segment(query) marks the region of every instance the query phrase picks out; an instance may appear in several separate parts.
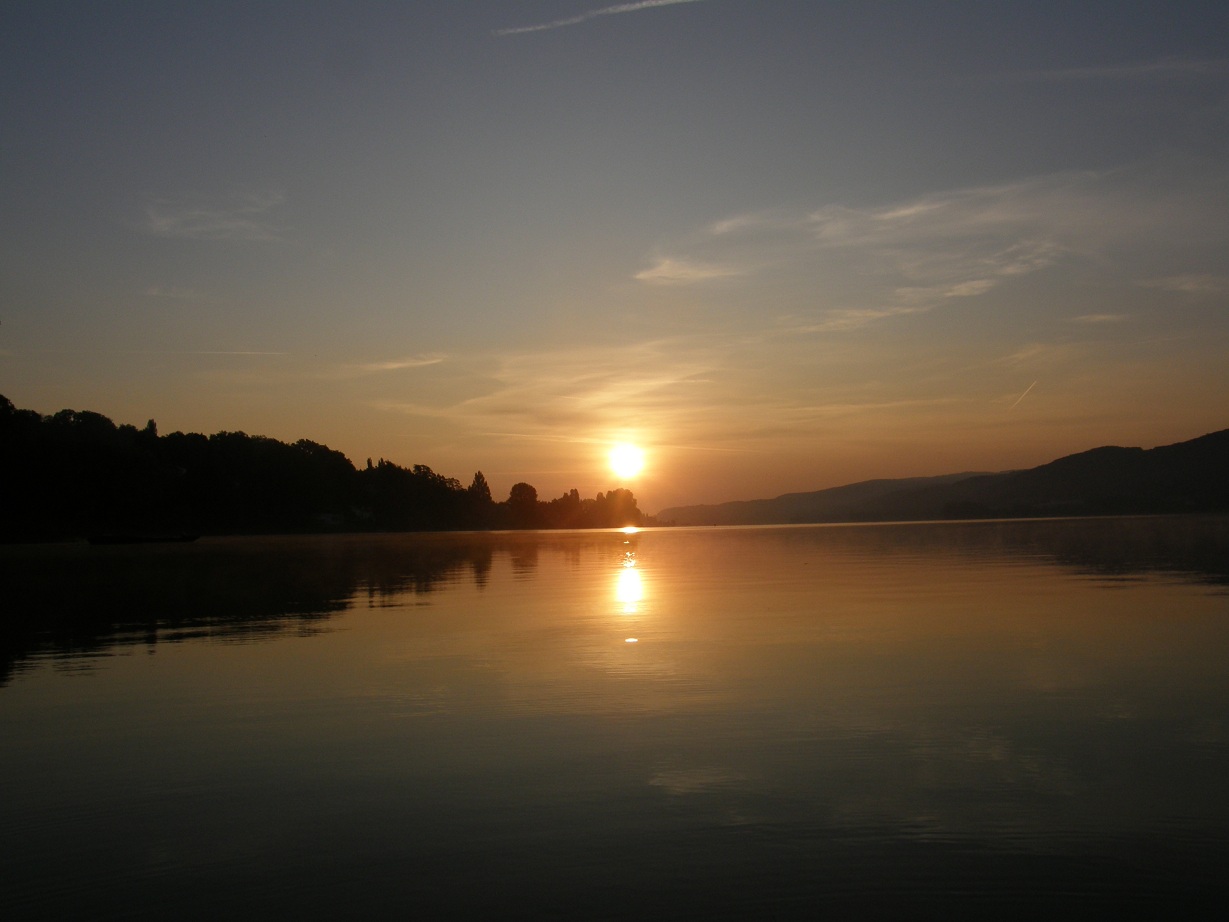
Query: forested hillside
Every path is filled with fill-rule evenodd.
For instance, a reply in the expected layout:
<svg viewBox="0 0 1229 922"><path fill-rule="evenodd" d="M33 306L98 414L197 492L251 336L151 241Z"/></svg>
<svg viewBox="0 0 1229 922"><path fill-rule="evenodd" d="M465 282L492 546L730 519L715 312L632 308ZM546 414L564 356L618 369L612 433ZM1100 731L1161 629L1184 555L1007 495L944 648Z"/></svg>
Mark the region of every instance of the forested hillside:
<svg viewBox="0 0 1229 922"><path fill-rule="evenodd" d="M932 520L943 519L1218 512L1229 511L1229 429L1184 442L1152 449L1104 447L1065 457L1033 469L993 474L953 474L940 477L869 481L815 492L786 494L772 499L670 508L657 513L662 522L683 525Z"/></svg>
<svg viewBox="0 0 1229 922"><path fill-rule="evenodd" d="M96 412L67 410L50 415L19 409L0 395L0 541L55 540L100 536L163 536L293 532L615 527L641 524L645 521L630 490L617 489L583 500L575 489L550 502L539 501L535 488L525 482L514 485L507 500L496 503L481 471L467 485L422 465L403 467L383 459L357 469L344 454L304 438L291 444L241 432L159 434L153 419L141 427L118 424Z"/></svg>

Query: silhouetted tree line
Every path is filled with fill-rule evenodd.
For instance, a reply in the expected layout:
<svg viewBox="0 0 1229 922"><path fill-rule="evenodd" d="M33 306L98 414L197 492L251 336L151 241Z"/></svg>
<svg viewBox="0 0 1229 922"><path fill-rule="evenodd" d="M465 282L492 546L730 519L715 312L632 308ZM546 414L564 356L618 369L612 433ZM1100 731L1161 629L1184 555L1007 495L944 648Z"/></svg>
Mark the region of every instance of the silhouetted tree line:
<svg viewBox="0 0 1229 922"><path fill-rule="evenodd" d="M536 489L527 483L514 484L506 501L495 502L483 473L477 471L468 487L421 464L406 468L383 459L357 470L344 454L309 440L288 443L240 432L158 434L153 419L142 428L116 424L98 412L63 410L50 416L18 408L0 395L0 541L50 540L99 535L233 534L338 531L408 531L523 528L596 528L646 524L631 492L621 488L582 501L576 489L548 503L538 500Z"/></svg>

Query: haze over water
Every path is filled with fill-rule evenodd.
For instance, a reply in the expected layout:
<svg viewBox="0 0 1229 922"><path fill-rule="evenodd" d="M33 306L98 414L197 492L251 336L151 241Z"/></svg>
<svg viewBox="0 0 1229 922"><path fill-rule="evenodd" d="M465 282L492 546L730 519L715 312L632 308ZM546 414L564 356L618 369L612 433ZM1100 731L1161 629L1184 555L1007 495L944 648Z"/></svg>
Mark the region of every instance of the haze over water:
<svg viewBox="0 0 1229 922"><path fill-rule="evenodd" d="M1153 519L547 533L222 539L158 548L0 547L0 570L17 614L5 645L0 727L7 755L0 762L0 850L10 917L327 917L477 910L563 917L814 917L818 912L993 915L1187 909L1226 892L1220 876L1229 853L1229 682L1222 669L1229 638L1226 519Z"/></svg>

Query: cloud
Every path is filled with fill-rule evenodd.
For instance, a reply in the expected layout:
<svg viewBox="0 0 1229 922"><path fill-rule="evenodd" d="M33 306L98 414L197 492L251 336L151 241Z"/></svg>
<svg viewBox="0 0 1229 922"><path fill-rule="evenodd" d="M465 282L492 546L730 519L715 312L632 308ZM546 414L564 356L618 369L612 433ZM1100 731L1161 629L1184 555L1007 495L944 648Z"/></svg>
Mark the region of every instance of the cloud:
<svg viewBox="0 0 1229 922"><path fill-rule="evenodd" d="M657 414L673 405L672 391L692 378L704 376L713 370L712 358L682 342L653 341L617 347L502 356L493 377L498 384L494 392L466 402L465 409L490 418L510 417L535 418L549 429L560 423L579 425L598 419L608 422L622 418L639 418Z"/></svg>
<svg viewBox="0 0 1229 922"><path fill-rule="evenodd" d="M156 236L200 240L260 241L276 241L282 239L282 230L269 220L270 214L283 203L285 197L278 193L266 193L236 197L225 203L202 203L171 199L158 199L146 207L146 229Z"/></svg>
<svg viewBox="0 0 1229 922"><path fill-rule="evenodd" d="M975 297L988 291L996 285L997 281L990 279L972 279L953 285L943 292L943 296L948 298L961 297Z"/></svg>
<svg viewBox="0 0 1229 922"><path fill-rule="evenodd" d="M446 359L443 354L433 353L392 360L346 366L357 371L365 373L373 373L422 367L441 363Z"/></svg>
<svg viewBox="0 0 1229 922"><path fill-rule="evenodd" d="M682 239L634 278L647 283L687 285L756 272L774 285L778 276L794 286L807 286L819 300L816 320L803 320L795 329L815 333L842 333L891 318L931 310L953 299L975 299L989 294L1010 281L1046 269L1066 259L1082 237L1070 231L1100 217L1105 211L1085 189L1094 179L1082 174L937 193L879 206L825 205L805 213L763 212L735 215L710 223Z"/></svg>
<svg viewBox="0 0 1229 922"><path fill-rule="evenodd" d="M633 343L619 346L458 356L449 361L455 374L464 381L471 395L457 400L454 390L440 391L440 402L432 402L419 388L403 402L391 395L380 404L380 408L444 419L467 430L520 439L557 440L561 432L567 433L566 441L591 441L595 434L626 428L629 420L647 432L666 433L683 423L697 401L706 402L700 391L711 387L712 373L722 365L726 347L696 337Z"/></svg>
<svg viewBox="0 0 1229 922"><path fill-rule="evenodd" d="M1206 274L1184 274L1149 280L1138 283L1141 287L1146 287L1188 294L1218 294L1229 291L1229 279L1221 276Z"/></svg>
<svg viewBox="0 0 1229 922"><path fill-rule="evenodd" d="M1198 78L1214 78L1229 75L1229 60L1221 59L1191 60L1171 58L1148 62L1141 62L1113 65L1032 71L1009 75L1015 79L1048 82L1059 82L1089 80L1114 81L1129 81L1191 77Z"/></svg>
<svg viewBox="0 0 1229 922"><path fill-rule="evenodd" d="M933 305L937 302L945 299L974 297L984 294L998 285L998 280L981 278L962 281L954 284L925 287L903 287L895 290L895 298L905 304Z"/></svg>
<svg viewBox="0 0 1229 922"><path fill-rule="evenodd" d="M398 400L377 400L368 404L374 409L414 416L441 418L450 416L452 412L448 409L424 403Z"/></svg>
<svg viewBox="0 0 1229 922"><path fill-rule="evenodd" d="M315 377L329 380L341 380L352 379L398 371L440 365L448 358L443 353L428 353L394 359L370 362L341 364L319 373Z"/></svg>
<svg viewBox="0 0 1229 922"><path fill-rule="evenodd" d="M1046 267L1061 250L1055 235L1073 216L1085 213L1092 205L1087 189L1097 181L1091 174L1072 174L936 193L884 207L858 208L832 204L815 210L808 216L808 229L819 245L827 247L876 247L880 252L890 249L906 257L914 252L930 263L936 254L977 258L994 274L1016 274Z"/></svg>
<svg viewBox="0 0 1229 922"><path fill-rule="evenodd" d="M285 356L291 354L283 351L228 350L136 350L123 353L130 355L185 355L232 356Z"/></svg>
<svg viewBox="0 0 1229 922"><path fill-rule="evenodd" d="M637 12L648 9L704 1L702 0L640 0L640 2L624 3L591 10L574 16L528 26L503 28L494 30L493 35L504 36L551 30L581 24L600 17Z"/></svg>
<svg viewBox="0 0 1229 922"><path fill-rule="evenodd" d="M635 280L656 284L683 284L701 282L741 275L744 271L733 267L680 259L658 258L652 267L641 271L634 276Z"/></svg>
<svg viewBox="0 0 1229 922"><path fill-rule="evenodd" d="M454 387L426 390L417 384L398 393L388 385L371 405L386 411L420 417L452 433L498 441L587 444L609 441L615 435L658 448L712 452L780 452L782 442L796 445L846 419L887 426L891 420L912 419L916 414L945 413L976 403L973 395L954 393L928 369L905 370L906 380L866 378L850 372L882 360L882 346L874 341L818 343L777 326L768 330L705 330L677 336L607 346L452 356L449 371L470 393L458 398ZM830 316L820 324L825 331L856 328L890 313L852 312Z"/></svg>
<svg viewBox="0 0 1229 922"><path fill-rule="evenodd" d="M929 308L923 307L895 307L874 309L840 309L825 311L821 319L814 322L795 325L788 328L788 333L795 334L836 333L853 331L878 321L894 317L923 312Z"/></svg>
<svg viewBox="0 0 1229 922"><path fill-rule="evenodd" d="M713 222L705 230L706 234L713 237L774 233L778 234L795 232L805 225L805 217L801 218L783 212L764 211L755 213L736 215Z"/></svg>
<svg viewBox="0 0 1229 922"><path fill-rule="evenodd" d="M760 243L780 251L788 246L793 255L838 250L842 262L863 254L880 266L889 266L907 278L939 284L953 297L989 290L995 279L1038 271L1051 265L1069 250L1068 228L1093 222L1106 210L1087 189L1097 181L1091 175L1070 175L937 193L880 207L822 206L802 216L757 214L731 217L710 225L699 241L713 249L738 248L744 252ZM726 242L736 231L739 241Z"/></svg>
<svg viewBox="0 0 1229 922"><path fill-rule="evenodd" d="M1217 260L1216 247L1224 240L1223 209L1229 201L1229 185L1218 165L1160 160L1114 170L1057 173L1003 183L940 191L869 206L829 203L803 211L754 211L711 220L657 248L654 266L635 275L641 281L684 285L754 271L777 303L804 299L813 305L811 318L794 316L791 328L816 333L840 333L910 314L981 299L1001 310L1019 296L1023 279L1047 272L1107 273L1124 264L1180 259L1188 266L1203 253ZM1229 292L1229 279L1222 274L1186 274L1161 277L1138 284L1190 294ZM1090 304L1086 314L1109 313ZM1122 285L1120 270L1107 283Z"/></svg>
<svg viewBox="0 0 1229 922"><path fill-rule="evenodd" d="M1071 318L1071 322L1075 323L1092 325L1120 323L1129 319L1127 315L1123 314L1105 313L1092 314L1082 315Z"/></svg>
<svg viewBox="0 0 1229 922"><path fill-rule="evenodd" d="M999 358L996 363L1014 369L1026 369L1047 368L1059 366L1071 366L1086 354L1086 346L1074 343L1046 342L1034 342L1022 346L1013 353Z"/></svg>

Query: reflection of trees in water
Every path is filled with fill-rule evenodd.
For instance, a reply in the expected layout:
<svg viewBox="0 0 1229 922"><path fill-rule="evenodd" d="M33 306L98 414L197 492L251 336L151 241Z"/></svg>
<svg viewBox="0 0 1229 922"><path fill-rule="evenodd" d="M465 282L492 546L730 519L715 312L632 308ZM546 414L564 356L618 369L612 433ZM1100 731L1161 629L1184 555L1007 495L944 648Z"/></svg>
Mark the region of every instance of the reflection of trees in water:
<svg viewBox="0 0 1229 922"><path fill-rule="evenodd" d="M511 562L514 574L519 578L529 578L535 574L538 566L538 549L536 545L517 547L511 553Z"/></svg>
<svg viewBox="0 0 1229 922"><path fill-rule="evenodd" d="M947 522L821 526L782 529L775 532L781 541L793 544L803 535L819 549L830 548L844 552L878 555L955 553L980 559L1029 558L1056 563L1092 575L1117 576L1150 573L1169 573L1207 583L1229 585L1229 515L1159 516Z"/></svg>
<svg viewBox="0 0 1229 922"><path fill-rule="evenodd" d="M492 535L377 535L357 536L218 539L189 544L106 547L79 545L0 547L0 585L5 586L5 616L0 625L0 685L6 684L17 665L37 655L66 659L94 656L115 645L174 643L192 638L249 639L291 631L311 633L364 594L371 606L386 606L405 593L425 594L464 580L467 573L481 589L486 584L496 553L508 553L519 576L531 576L537 565L536 542Z"/></svg>
<svg viewBox="0 0 1229 922"><path fill-rule="evenodd" d="M485 546L476 550L469 562L472 569L473 578L476 586L480 589L484 589L488 581L493 559L493 554L490 548Z"/></svg>
<svg viewBox="0 0 1229 922"><path fill-rule="evenodd" d="M1171 573L1214 584L1229 584L1229 516L1156 516L1089 519L1010 521L988 523L989 530L979 530L972 522L960 536L969 551L1033 555L1091 575L1116 576L1150 573Z"/></svg>
<svg viewBox="0 0 1229 922"><path fill-rule="evenodd" d="M291 631L310 634L359 597L375 608L392 604L403 594L427 594L471 579L479 589L487 585L496 555L508 558L515 579L530 579L536 574L543 545L575 569L588 554L598 553L617 567L634 561L643 535L588 531L582 532L309 536L272 538L207 539L195 544L101 547L82 545L0 546L0 586L4 587L0 633L0 686L6 684L15 668L32 657L89 657L117 645L155 644L200 638L244 640ZM950 554L988 560L1033 558L1094 575L1119 577L1142 573L1169 573L1207 583L1229 586L1229 516L1193 516L847 526L678 532L678 541L782 541L796 549L802 540L817 550L880 556ZM669 531L654 540L674 541Z"/></svg>
<svg viewBox="0 0 1229 922"><path fill-rule="evenodd" d="M1045 542L1046 552L1058 562L1092 574L1107 575L1126 575L1150 572L1160 572L1191 577L1200 582L1229 585L1229 516L1159 517L1136 519L1103 519L1086 522L1084 528L1071 527L1061 530ZM1040 523L1032 523L1036 532Z"/></svg>

